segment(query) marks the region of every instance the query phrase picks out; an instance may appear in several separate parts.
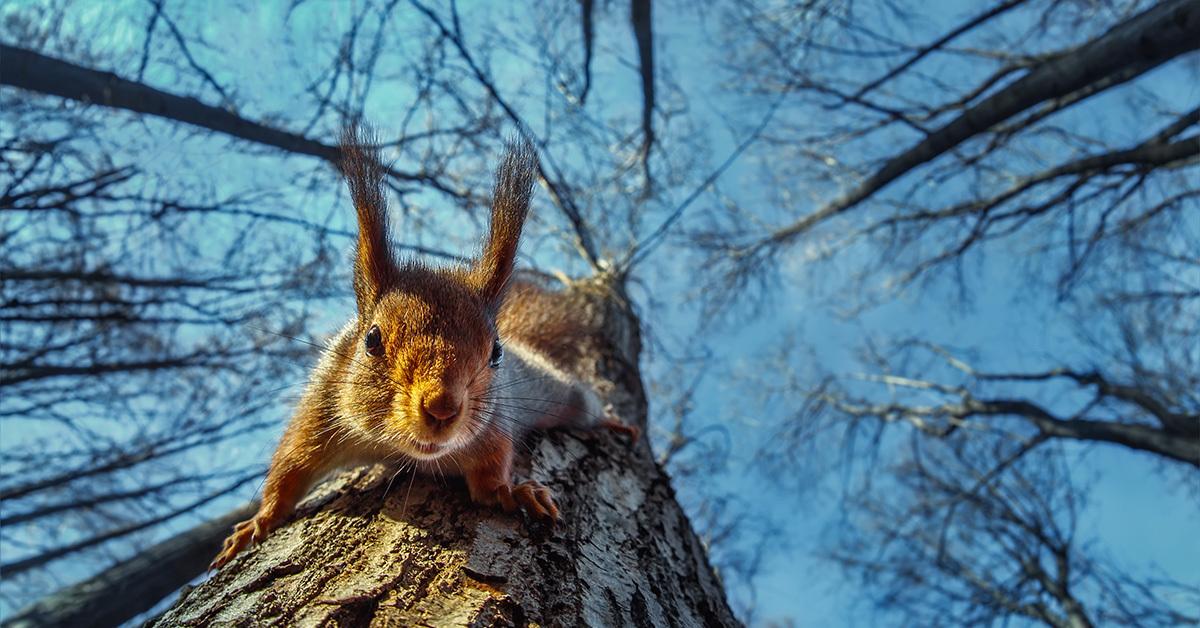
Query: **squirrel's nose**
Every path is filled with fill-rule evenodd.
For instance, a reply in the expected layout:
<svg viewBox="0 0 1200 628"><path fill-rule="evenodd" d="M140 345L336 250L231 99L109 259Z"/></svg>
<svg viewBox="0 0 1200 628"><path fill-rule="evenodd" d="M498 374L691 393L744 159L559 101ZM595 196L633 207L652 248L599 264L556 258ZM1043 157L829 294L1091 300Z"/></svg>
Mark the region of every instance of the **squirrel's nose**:
<svg viewBox="0 0 1200 628"><path fill-rule="evenodd" d="M421 407L424 419L428 422L447 421L454 418L459 414L462 404L461 397L449 391L443 390L424 396L421 403Z"/></svg>

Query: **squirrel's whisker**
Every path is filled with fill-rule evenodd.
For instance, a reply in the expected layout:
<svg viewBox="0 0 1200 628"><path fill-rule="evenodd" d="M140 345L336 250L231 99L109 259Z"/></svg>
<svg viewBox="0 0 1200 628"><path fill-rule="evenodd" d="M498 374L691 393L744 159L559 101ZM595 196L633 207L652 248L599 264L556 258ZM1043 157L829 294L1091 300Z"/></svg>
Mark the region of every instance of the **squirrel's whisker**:
<svg viewBox="0 0 1200 628"><path fill-rule="evenodd" d="M572 299L544 288L536 281L512 278L515 259L538 172L536 151L528 141L512 142L496 173L489 227L480 256L469 264L435 269L416 260L398 260L392 242L384 188L385 171L374 148L355 124L344 130L338 165L350 190L359 229L354 258L352 282L358 313L326 344L275 334L321 350L319 359L274 456L262 490L262 502L253 519L239 524L212 565L219 569L252 541L261 541L290 514L313 484L346 462L397 462L383 494L387 495L399 473L413 470L403 507L406 512L416 473L422 471L441 483L451 474L463 476L474 501L513 508L513 489L536 490L538 498L518 500L533 518L548 519L559 516L547 489L533 481L514 486L511 469L517 447L533 450L525 435L553 426L592 425L604 417L604 406L598 393L571 373L597 329L585 325Z"/></svg>

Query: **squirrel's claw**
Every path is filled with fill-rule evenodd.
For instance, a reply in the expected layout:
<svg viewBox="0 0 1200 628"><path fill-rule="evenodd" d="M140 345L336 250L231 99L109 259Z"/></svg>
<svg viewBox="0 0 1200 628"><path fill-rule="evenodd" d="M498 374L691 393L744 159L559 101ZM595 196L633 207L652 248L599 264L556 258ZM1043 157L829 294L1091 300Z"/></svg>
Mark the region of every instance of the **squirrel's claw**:
<svg viewBox="0 0 1200 628"><path fill-rule="evenodd" d="M628 436L632 443L637 443L640 437L640 427L629 425L606 419L599 422L614 433Z"/></svg>
<svg viewBox="0 0 1200 628"><path fill-rule="evenodd" d="M208 569L209 573L222 567L235 557L240 551L252 543L256 545L265 540L267 533L263 531L256 518L239 523L232 534L225 539L221 553L213 560Z"/></svg>
<svg viewBox="0 0 1200 628"><path fill-rule="evenodd" d="M498 505L507 512L514 512L519 506L532 517L545 523L552 523L559 518L559 511L553 500L553 495L550 489L534 481L528 481L514 486L504 484L497 486L487 493L472 495L476 502L492 505Z"/></svg>
<svg viewBox="0 0 1200 628"><path fill-rule="evenodd" d="M550 489L534 481L527 481L515 487L512 492L513 496L530 515L546 523L552 523L559 518L559 511L553 500L553 495Z"/></svg>

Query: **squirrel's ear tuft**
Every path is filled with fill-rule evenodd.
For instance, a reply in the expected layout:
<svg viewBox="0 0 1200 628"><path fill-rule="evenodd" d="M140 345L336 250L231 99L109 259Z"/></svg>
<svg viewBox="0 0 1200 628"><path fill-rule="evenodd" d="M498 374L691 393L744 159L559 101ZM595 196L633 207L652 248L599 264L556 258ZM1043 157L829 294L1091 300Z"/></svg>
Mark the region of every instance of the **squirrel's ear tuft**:
<svg viewBox="0 0 1200 628"><path fill-rule="evenodd" d="M506 154L496 171L489 233L481 256L472 272L472 277L487 303L499 305L512 272L521 234L529 206L538 169L536 150L528 139L522 139L508 142Z"/></svg>
<svg viewBox="0 0 1200 628"><path fill-rule="evenodd" d="M373 144L370 133L360 130L358 121L351 121L344 129L340 139L340 155L339 168L347 182L358 218L359 233L354 265L354 288L360 314L364 314L372 308L386 287L395 283L398 273L392 254L388 232L387 206L383 191L384 166L379 161L378 150Z"/></svg>

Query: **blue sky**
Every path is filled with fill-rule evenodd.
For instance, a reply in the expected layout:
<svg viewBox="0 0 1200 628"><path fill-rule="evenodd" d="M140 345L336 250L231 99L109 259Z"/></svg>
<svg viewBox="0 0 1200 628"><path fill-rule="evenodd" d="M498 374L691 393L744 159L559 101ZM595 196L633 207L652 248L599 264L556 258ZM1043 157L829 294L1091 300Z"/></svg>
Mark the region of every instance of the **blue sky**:
<svg viewBox="0 0 1200 628"><path fill-rule="evenodd" d="M1063 355L1085 355L1071 331L1074 323L1046 292L1030 296L1031 276L1013 251L991 250L971 272L983 286L965 308L951 304L945 283L917 295L889 301L850 322L837 317L853 273L874 254L862 246L832 263L814 264L799 246L780 257L781 283L768 308L733 325L708 328L699 340L711 349L710 370L694 402L691 430L722 426L705 438L731 437L728 466L713 478L678 480L677 488L694 513L702 502L728 495L784 533L767 547L756 587L756 621L792 617L802 626L864 625L870 616L861 595L830 566L813 558L825 542L826 525L837 520L843 487L839 473L814 474L803 491L783 486L763 473L760 454L789 408L760 403L751 376L763 357L792 335L829 371L854 370L853 353L865 336L912 335L978 351L978 361L997 371L1044 367ZM346 3L305 3L292 12L287 31L279 26L286 2L249 2L237 16L215 4L172 9L186 32L203 36L212 47L195 49L220 82L233 86L247 118L282 116L305 120L303 84L317 75L332 42L358 5ZM1176 487L1179 475L1158 469L1147 455L1111 447L1078 448L1078 472L1095 483L1080 532L1101 540L1118 563L1134 571L1160 568L1172 577L1200 585L1200 543L1196 475L1183 476L1190 489ZM725 48L712 45L723 33L718 9L702 13L658 4L656 16L658 66L664 71L659 96L663 108L686 101L689 128L674 120L661 132L669 141L692 133L710 149L700 157L715 166L760 119L746 111L723 71ZM658 345L649 344L643 366L651 382L675 378L678 357L688 356L703 318L691 298L698 259L672 243L657 250L634 274L648 288L632 287ZM165 123L150 123L145 148L164 177L196 171L218 198L272 177L282 165L307 173L326 166L296 158L274 159L275 169L227 156L223 140L197 142ZM624 18L617 12L600 21L590 111L637 120L641 100L632 36ZM96 3L72 7L73 23L122 61L117 73L126 74L141 44L145 3ZM489 60L534 133L542 133L541 84L529 50L516 47ZM752 152L723 175L718 187L770 223L782 224L790 214L774 204L777 192L763 183L761 155ZM400 240L463 251L472 244L478 230L467 220L450 216L434 194L409 195L404 201L452 225L457 241L431 240L412 219L397 221ZM299 174L279 203L335 229L352 229L341 189L316 192L302 188ZM381 82L374 85L365 110L384 135L397 132L413 87ZM1112 115L1079 114L1063 118L1068 124L1100 125L1115 139L1136 137L1145 130L1123 102L1114 102ZM1181 69L1149 77L1156 92L1184 107L1200 99L1198 89ZM464 2L461 7L468 41L482 44L492 26L509 34L531 26L510 18L505 23L487 24L493 15ZM961 2L923 4L927 17L913 26L929 37L947 31L966 15ZM196 81L164 63L151 63L144 79L154 86L181 94L197 89ZM539 266L579 273L585 267L556 249L529 249L523 252ZM416 52L421 43L416 25L391 24L389 34L411 34L411 45L387 52L380 68ZM240 442L224 455L258 457L266 461L277 434L263 434L261 441ZM353 310L352 300L324 305L318 318L332 332ZM781 110L790 122L820 124L826 112L808 105ZM670 208L692 191L696 181L671 190L658 207ZM740 610L750 603L747 590L732 580L731 599ZM561 227L543 193L536 206L552 227ZM472 177L486 176L488 163L464 162ZM408 118L414 128L441 112L423 111ZM661 208L638 234L644 238L663 216ZM577 153L549 151L570 168ZM664 411L664 399L651 397L651 414ZM682 97L665 86L668 77L682 88ZM17 2L2 10L20 10L36 3ZM956 77L951 63L944 72L967 83L976 77ZM963 194L966 184L955 184L946 194ZM868 146L882 155L896 146ZM682 162L691 155L658 156ZM877 75L868 63L860 76ZM685 374L702 366L684 364ZM232 498L212 512L233 506ZM207 103L220 104L205 90Z"/></svg>
<svg viewBox="0 0 1200 628"><path fill-rule="evenodd" d="M819 265L805 264L803 250L787 251L779 264L787 269L779 292L764 315L725 331L712 361L720 364L695 400L694 430L722 422L733 436L734 450L729 469L705 489L737 494L751 512L765 514L784 531L785 547L771 546L758 581L756 620L792 617L802 626L867 625L867 608L856 584L842 580L832 566L812 558L825 544L824 525L837 520L843 487L838 473L813 478L811 487L789 494L765 480L754 462L772 435L772 426L788 409L755 406L739 413L747 391L728 381L728 375L750 368L789 332L797 332L828 372L855 370L852 353L865 336L912 336L977 352L976 363L995 371L1038 370L1067 363L1083 364L1088 354L1072 331L1076 323L1048 291L1031 292L1032 278L1023 258L1011 259L1020 248L1005 250L993 246L979 266L967 271L978 287L968 307L954 307L947 284L935 283L932 290L889 302L849 322L836 317L843 286L863 259ZM1119 565L1136 574L1163 573L1200 588L1200 536L1195 522L1200 520L1196 475L1161 470L1151 456L1116 446L1072 446L1078 482L1092 481L1092 489L1079 525L1081 538L1098 540ZM690 53L698 38L711 37L720 27L681 19L661 32L667 64L686 86L700 91L719 59ZM1119 145L1145 136L1145 119L1130 118L1126 94L1117 91L1102 98L1110 104L1066 113L1063 119L1088 131L1102 129L1101 136ZM1146 86L1184 111L1200 101L1200 87L1188 79L1192 71L1175 65L1151 75ZM976 6L947 2L925 4L917 26L933 37L959 24ZM740 199L753 198L754 175L750 164L733 168L720 182ZM710 136L719 156L733 144L716 123ZM948 70L943 74L948 82L977 80L978 74L960 77ZM662 272L687 274L686 261ZM806 272L829 273L818 278L794 276ZM745 603L746 591L734 589L731 594ZM1043 46L1059 46L1062 41L1050 36ZM913 183L903 179L892 188L905 188Z"/></svg>

